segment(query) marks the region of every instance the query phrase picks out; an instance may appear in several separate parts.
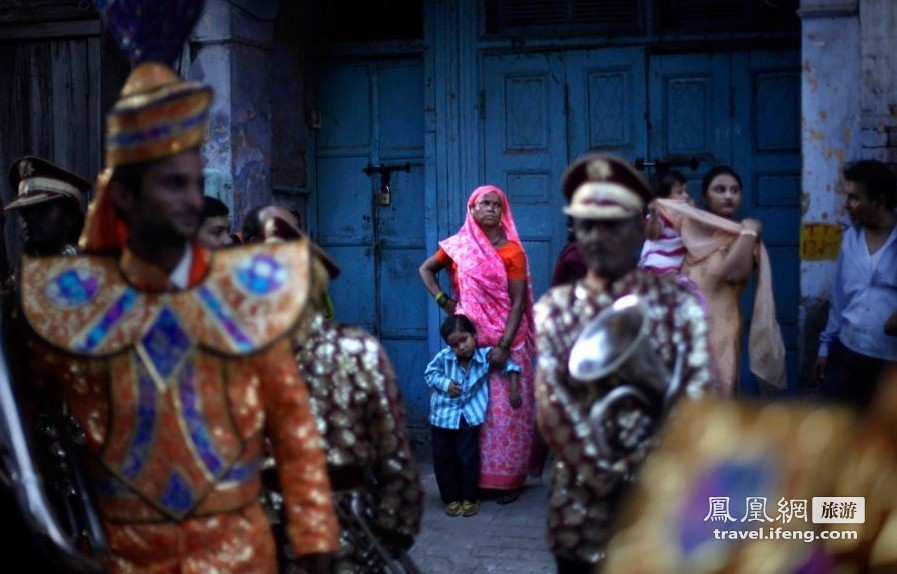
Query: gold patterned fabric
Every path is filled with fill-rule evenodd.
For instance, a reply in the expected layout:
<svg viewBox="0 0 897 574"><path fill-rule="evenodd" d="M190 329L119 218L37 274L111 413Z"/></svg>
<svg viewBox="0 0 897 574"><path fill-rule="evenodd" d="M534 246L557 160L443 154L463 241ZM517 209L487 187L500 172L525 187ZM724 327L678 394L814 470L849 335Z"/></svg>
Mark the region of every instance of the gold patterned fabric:
<svg viewBox="0 0 897 574"><path fill-rule="evenodd" d="M422 511L423 490L418 471L413 461L410 442L405 423L404 407L393 369L379 341L365 331L325 320L319 312L314 312L295 336L295 355L300 371L308 383L320 433L326 444L328 465L332 473L336 500L347 493L339 491L337 476L356 474L361 488L367 491L363 499L373 501L374 529L381 534L387 547L395 543L401 546L410 544L419 531ZM344 523L341 547L332 572L351 573L363 571L362 549L355 547Z"/></svg>
<svg viewBox="0 0 897 574"><path fill-rule="evenodd" d="M684 405L661 433L660 448L650 455L620 517L601 572L605 574L660 574L686 572L693 574L853 574L880 571L858 568L852 557L837 557L837 550L867 549L869 540L881 523L867 512L866 524L817 524L813 511L814 497L866 495L867 508L883 500L867 488L836 488L840 476L865 482L874 474L881 486L890 485L881 492L893 502L894 473L883 473L893 461L893 445L888 456L862 460L880 447L883 436L856 432L855 413L845 407L777 402L705 400ZM822 532L842 528L861 531L859 540L833 540L830 545L821 542Z"/></svg>
<svg viewBox="0 0 897 574"><path fill-rule="evenodd" d="M23 310L38 338L31 341L34 384L60 392L83 430L90 455L90 478L113 555L113 572L273 572L274 546L269 525L258 502L262 449L267 435L284 484L289 539L297 555L326 552L337 549L337 530L325 460L306 387L293 362L288 334L306 303L309 266L307 242L296 242L273 246L251 246L216 252L203 280L183 291L159 290L156 269L125 252L122 259L96 256L25 259L23 267ZM152 285L156 290L139 290L136 285Z"/></svg>
<svg viewBox="0 0 897 574"><path fill-rule="evenodd" d="M548 524L550 548L555 554L577 562L596 563L603 559L615 510L625 491L627 481L653 446L653 439L645 441L620 460L608 460L599 455L591 436L588 419L591 406L606 396L620 382L613 376L591 382L575 381L568 372L568 360L572 346L585 326L618 298L633 293L643 298L649 309L649 338L652 347L672 373L678 346L683 345L684 358L681 384L684 398L697 398L715 388L708 348L705 313L694 295L670 278L635 269L609 287L605 283L595 286L584 280L549 290L536 305L538 359L536 388L537 418L543 436L556 455L549 500ZM617 417L632 415L624 410Z"/></svg>
<svg viewBox="0 0 897 574"><path fill-rule="evenodd" d="M211 88L201 83L183 80L167 65L157 62L144 62L137 65L130 74L122 90L119 98L106 116L106 166L110 167L148 161L173 155L201 144L206 134L207 119L213 96Z"/></svg>
<svg viewBox="0 0 897 574"><path fill-rule="evenodd" d="M23 282L39 287L23 292L23 307L29 322L38 334L52 345L76 354L91 356L110 356L132 346L145 355L151 355L155 344L168 341L188 347L198 346L217 353L240 355L252 353L281 337L296 323L308 296L309 257L307 242L265 246L249 245L215 252L208 273L202 284L183 291L161 290L168 287L167 277L159 277L159 269L137 260L135 269L131 252L126 250L121 257L88 255L73 257L27 258L23 259ZM130 281L123 280L122 272L130 274ZM179 327L186 340L177 339ZM151 369L157 363L149 360Z"/></svg>

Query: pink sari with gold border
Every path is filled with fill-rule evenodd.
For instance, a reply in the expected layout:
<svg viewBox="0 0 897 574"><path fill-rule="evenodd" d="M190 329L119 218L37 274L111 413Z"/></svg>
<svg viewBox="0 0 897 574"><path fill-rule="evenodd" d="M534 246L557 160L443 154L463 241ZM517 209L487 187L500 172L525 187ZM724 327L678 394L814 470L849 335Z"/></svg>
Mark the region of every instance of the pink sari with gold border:
<svg viewBox="0 0 897 574"><path fill-rule="evenodd" d="M532 457L536 431L533 386L534 369L532 365L535 349L532 285L527 261L527 292L523 316L512 343L510 358L521 367L520 387L523 404L517 411L510 407L507 380L498 372L491 372L489 384L489 403L486 420L480 432L481 461L479 486L486 489L513 490L522 487L530 470L541 468L540 456ZM507 240L522 246L506 195L498 187L487 185L476 189L469 198L466 220L459 232L438 244L455 264L456 270L453 283L458 288L456 313L466 315L476 326L479 347L497 346L502 336L511 307L506 264L469 212L471 207L486 193L496 193L502 201L502 224Z"/></svg>

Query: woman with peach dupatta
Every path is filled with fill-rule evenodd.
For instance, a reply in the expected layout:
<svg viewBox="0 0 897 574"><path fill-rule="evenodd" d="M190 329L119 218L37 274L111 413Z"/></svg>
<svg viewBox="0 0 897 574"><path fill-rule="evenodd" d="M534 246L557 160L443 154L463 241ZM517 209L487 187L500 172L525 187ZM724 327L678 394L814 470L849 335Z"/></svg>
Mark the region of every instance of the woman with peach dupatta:
<svg viewBox="0 0 897 574"><path fill-rule="evenodd" d="M465 314L476 326L479 346L493 346L490 357L492 368L489 383L489 401L486 419L480 432L481 459L479 485L483 489L503 491L496 501L502 505L516 500L529 472L541 470L543 451L536 437L533 385L533 359L535 351L532 286L527 261L511 212L511 207L505 194L496 186L487 185L476 188L468 200L466 220L459 232L439 243L439 250L422 264L419 270L424 286L448 314ZM522 367L519 384L522 403L518 408L511 404L508 381L500 375L508 357ZM436 273L449 268L453 296L449 297L441 289Z"/></svg>
<svg viewBox="0 0 897 574"><path fill-rule="evenodd" d="M743 331L744 327L739 297L752 276L756 271L756 289L748 345L751 372L755 375L761 392L780 390L787 386L783 340L776 320L768 255L761 241L762 224L754 219L745 219L740 222L734 219L742 200L740 177L729 166L715 166L704 176L702 188L702 196L708 212L683 203L658 199L658 207L674 224L680 233L687 253L680 271L697 285L707 299L710 348L716 362L723 391L731 396L738 393Z"/></svg>

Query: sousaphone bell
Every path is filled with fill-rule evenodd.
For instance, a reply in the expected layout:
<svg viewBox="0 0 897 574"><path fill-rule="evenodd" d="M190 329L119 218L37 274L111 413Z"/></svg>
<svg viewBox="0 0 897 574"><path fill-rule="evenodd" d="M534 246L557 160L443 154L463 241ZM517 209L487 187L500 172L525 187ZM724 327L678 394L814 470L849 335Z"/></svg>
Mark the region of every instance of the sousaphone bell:
<svg viewBox="0 0 897 574"><path fill-rule="evenodd" d="M684 357L684 344L679 344L672 374L654 347L649 335L649 310L641 298L632 294L621 297L585 326L572 347L568 362L568 370L572 378L582 384L597 384L597 381L613 377L611 384L616 384L605 396L591 407L588 422L598 453L606 460L615 461L635 451L653 431L679 391Z"/></svg>

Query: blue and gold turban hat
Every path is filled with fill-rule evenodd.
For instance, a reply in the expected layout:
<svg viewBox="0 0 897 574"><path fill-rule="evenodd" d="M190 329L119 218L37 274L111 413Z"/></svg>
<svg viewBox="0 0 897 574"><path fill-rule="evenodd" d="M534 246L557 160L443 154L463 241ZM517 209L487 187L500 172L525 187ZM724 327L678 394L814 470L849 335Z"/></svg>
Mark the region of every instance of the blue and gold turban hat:
<svg viewBox="0 0 897 574"><path fill-rule="evenodd" d="M117 251L123 246L126 234L123 223L114 213L107 190L114 167L142 163L171 156L200 145L205 137L209 111L213 95L211 88L198 82L183 80L171 67L180 54L184 44L203 10L204 0L96 0L96 5L107 27L132 65L132 69L116 103L106 115L105 168L97 179L96 196L89 209L79 246L86 251Z"/></svg>

